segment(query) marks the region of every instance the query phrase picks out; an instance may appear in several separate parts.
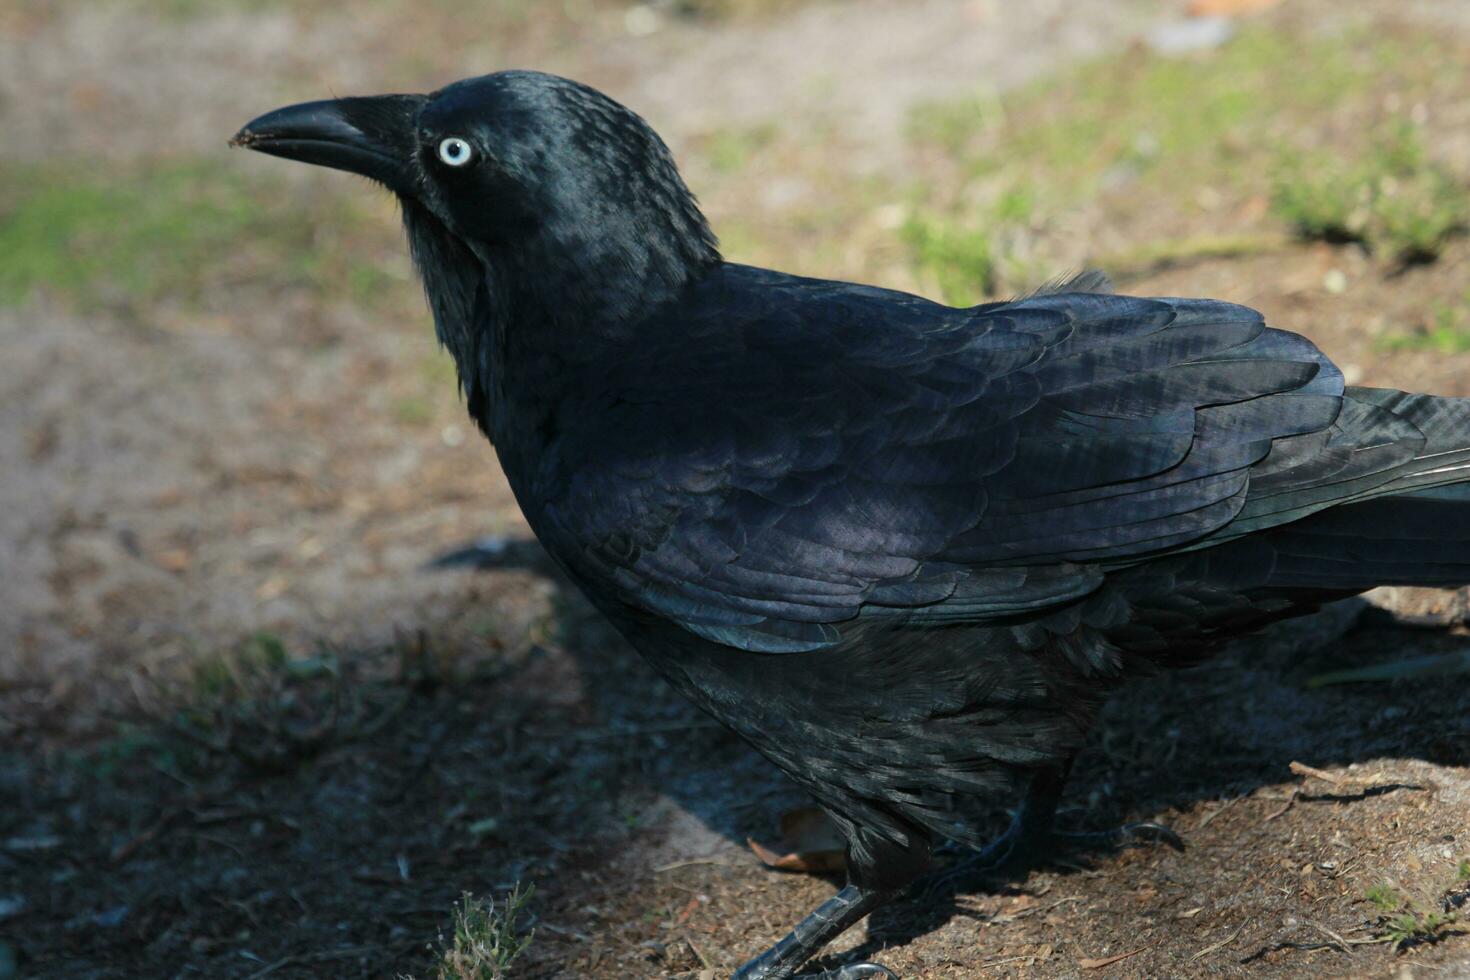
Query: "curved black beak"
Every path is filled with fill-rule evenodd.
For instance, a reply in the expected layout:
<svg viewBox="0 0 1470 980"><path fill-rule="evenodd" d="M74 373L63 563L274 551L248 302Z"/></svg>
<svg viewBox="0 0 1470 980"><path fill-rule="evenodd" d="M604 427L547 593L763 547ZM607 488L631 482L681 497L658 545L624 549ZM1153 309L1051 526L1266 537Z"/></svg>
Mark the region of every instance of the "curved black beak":
<svg viewBox="0 0 1470 980"><path fill-rule="evenodd" d="M310 102L274 110L249 122L230 140L231 144L290 159L351 172L373 179L402 194L413 192L416 116L428 98L420 95L385 95Z"/></svg>

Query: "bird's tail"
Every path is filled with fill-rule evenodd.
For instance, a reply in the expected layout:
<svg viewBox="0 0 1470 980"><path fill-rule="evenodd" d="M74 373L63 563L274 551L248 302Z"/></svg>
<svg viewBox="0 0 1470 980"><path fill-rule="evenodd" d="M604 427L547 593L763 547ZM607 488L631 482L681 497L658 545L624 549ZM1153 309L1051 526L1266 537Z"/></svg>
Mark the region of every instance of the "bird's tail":
<svg viewBox="0 0 1470 980"><path fill-rule="evenodd" d="M1335 478L1308 489L1310 494L1338 500L1302 518L1265 530L1258 541L1275 553L1266 587L1358 591L1381 585L1456 586L1470 584L1470 399L1441 397L1383 389L1349 387L1344 399L1355 406L1346 434L1355 445L1354 454L1371 464L1360 473L1348 462ZM1385 448L1415 443L1414 456L1399 462L1385 475L1373 461Z"/></svg>
<svg viewBox="0 0 1470 980"><path fill-rule="evenodd" d="M1380 585L1404 585L1449 587L1470 584L1470 483L1455 484L1375 498L1329 509L1268 532L1267 539L1277 557L1266 583L1267 587L1360 590Z"/></svg>

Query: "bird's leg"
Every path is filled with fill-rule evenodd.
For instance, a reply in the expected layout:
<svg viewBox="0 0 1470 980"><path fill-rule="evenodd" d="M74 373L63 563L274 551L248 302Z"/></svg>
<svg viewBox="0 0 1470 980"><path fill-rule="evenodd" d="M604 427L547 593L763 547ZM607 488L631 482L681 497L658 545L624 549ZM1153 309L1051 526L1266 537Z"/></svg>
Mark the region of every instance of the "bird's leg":
<svg viewBox="0 0 1470 980"><path fill-rule="evenodd" d="M1184 842L1172 829L1154 822L1133 822L1109 830L1090 832L1065 832L1054 829L1056 811L1070 767L1070 763L1059 769L1042 771L1035 774L1006 832L984 848L930 879L923 891L928 897L963 879L1017 869L1043 860L1060 850L1110 850L1133 844L1164 843L1177 850L1184 850Z"/></svg>
<svg viewBox="0 0 1470 980"><path fill-rule="evenodd" d="M1030 824L1024 830L1023 843L1033 857L1042 857L1059 850L1109 850L1136 844L1163 843L1178 851L1184 851L1184 843L1181 837L1169 827L1152 821L1131 822L1103 831L1059 831L1054 829L1055 815L1061 791L1071 767L1070 761L1063 769L1040 773L1034 778L1022 810Z"/></svg>
<svg viewBox="0 0 1470 980"><path fill-rule="evenodd" d="M794 927L790 933L769 949L748 962L735 973L731 980L857 980L876 977L897 980L896 975L882 966L872 963L855 963L820 973L795 976L795 970L825 945L878 906L896 896L899 892L867 888L854 884L849 884Z"/></svg>

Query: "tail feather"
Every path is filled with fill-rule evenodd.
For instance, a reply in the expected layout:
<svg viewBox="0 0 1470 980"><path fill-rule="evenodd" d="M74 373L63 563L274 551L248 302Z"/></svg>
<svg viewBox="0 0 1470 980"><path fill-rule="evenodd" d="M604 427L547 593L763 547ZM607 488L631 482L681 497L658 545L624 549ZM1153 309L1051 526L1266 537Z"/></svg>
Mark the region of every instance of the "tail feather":
<svg viewBox="0 0 1470 980"><path fill-rule="evenodd" d="M1327 429L1278 440L1269 455L1252 470L1250 488L1242 511L1224 530L1208 539L1208 546L1287 526L1324 511L1352 507L1365 501L1470 481L1470 399L1411 394L1392 389L1347 388L1338 419Z"/></svg>
<svg viewBox="0 0 1470 980"><path fill-rule="evenodd" d="M1267 583L1271 587L1340 589L1357 590L1381 585L1456 586L1470 584L1470 483L1462 483L1362 501L1325 510L1295 523L1275 529L1264 536L1277 555Z"/></svg>
<svg viewBox="0 0 1470 980"><path fill-rule="evenodd" d="M1414 467L1381 489L1391 493L1399 493L1417 487L1441 486L1470 480L1470 399L1444 397L1393 390L1354 387L1347 390L1347 397L1375 405L1416 426L1425 436L1425 443L1417 452Z"/></svg>

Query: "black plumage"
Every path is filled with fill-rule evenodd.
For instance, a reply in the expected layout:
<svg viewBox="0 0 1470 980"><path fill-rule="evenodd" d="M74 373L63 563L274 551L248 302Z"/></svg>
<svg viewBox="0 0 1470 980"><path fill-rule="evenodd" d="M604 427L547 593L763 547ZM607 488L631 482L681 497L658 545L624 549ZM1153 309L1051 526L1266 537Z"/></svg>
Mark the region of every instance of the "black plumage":
<svg viewBox="0 0 1470 980"><path fill-rule="evenodd" d="M454 356L470 412L494 445L527 520L554 559L673 685L746 738L822 802L849 840L850 886L737 976L787 978L827 939L930 869L932 846L945 838L981 849L981 816L997 800L1026 789L1029 801L1003 847L1043 844L1061 782L1101 702L1130 672L1199 658L1231 636L1381 583L1460 584L1470 578L1470 401L1355 387L1305 338L1267 327L1258 312L1219 301L1113 296L1091 275L1015 301L958 310L903 293L728 264L661 141L639 117L585 86L539 73L508 72L460 82L432 95L348 99L289 107L249 123L236 143L373 177L397 193L439 336ZM852 964L830 976L884 975L874 964Z"/></svg>

